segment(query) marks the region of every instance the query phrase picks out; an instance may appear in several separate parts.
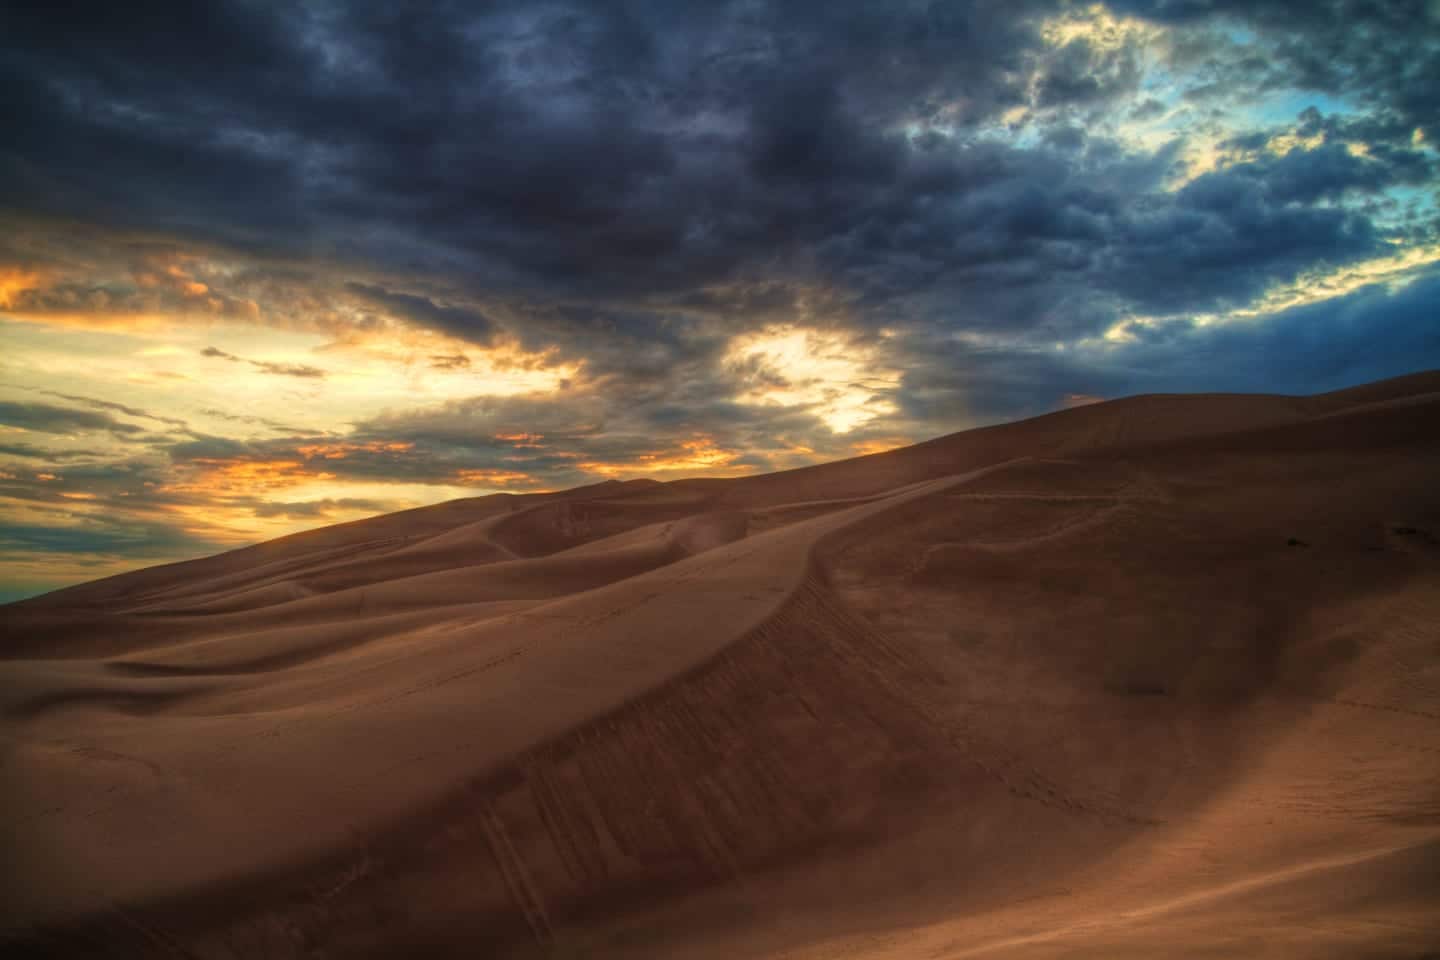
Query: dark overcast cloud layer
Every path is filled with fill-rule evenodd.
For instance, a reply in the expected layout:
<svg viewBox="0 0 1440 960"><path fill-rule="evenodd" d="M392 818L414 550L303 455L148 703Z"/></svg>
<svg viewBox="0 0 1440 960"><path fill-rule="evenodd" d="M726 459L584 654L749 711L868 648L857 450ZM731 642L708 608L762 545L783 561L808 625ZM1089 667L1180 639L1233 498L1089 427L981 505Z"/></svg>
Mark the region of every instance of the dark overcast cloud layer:
<svg viewBox="0 0 1440 960"><path fill-rule="evenodd" d="M45 328L0 401L0 459L10 520L0 558L24 564L50 553L143 558L214 548L193 521L208 495L253 518L316 522L393 505L376 483L534 490L620 475L775 469L1053 408L1072 398L1155 390L1319 390L1440 364L1434 307L1440 276L1436 205L1440 96L1440 10L1433 2L1114 0L1105 7L1054 2L592 3L7 4L1 15L0 308L18 345L18 324ZM99 328L152 339L136 356L176 358L129 377L160 388L48 383L44 356ZM436 391L360 403L383 338L389 363Z"/></svg>

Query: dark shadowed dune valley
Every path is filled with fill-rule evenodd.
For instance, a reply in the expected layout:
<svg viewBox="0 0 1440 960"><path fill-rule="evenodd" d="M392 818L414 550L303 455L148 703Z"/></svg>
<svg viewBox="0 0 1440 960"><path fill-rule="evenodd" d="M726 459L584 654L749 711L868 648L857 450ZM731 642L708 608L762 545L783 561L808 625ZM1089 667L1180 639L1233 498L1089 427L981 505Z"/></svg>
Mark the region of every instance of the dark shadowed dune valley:
<svg viewBox="0 0 1440 960"><path fill-rule="evenodd" d="M609 481L556 493L487 495L326 527L197 560L139 569L0 607L0 741L3 751L0 929L6 956L260 958L444 957L828 960L832 958L1422 958L1440 952L1440 371L1315 396L1150 394L1097 403L844 461L731 479Z"/></svg>

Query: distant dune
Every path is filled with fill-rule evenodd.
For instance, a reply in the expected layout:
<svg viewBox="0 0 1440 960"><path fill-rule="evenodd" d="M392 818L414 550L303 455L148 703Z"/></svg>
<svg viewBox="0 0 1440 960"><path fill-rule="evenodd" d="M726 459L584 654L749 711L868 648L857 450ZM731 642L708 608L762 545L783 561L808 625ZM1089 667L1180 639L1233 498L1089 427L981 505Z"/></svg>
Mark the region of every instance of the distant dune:
<svg viewBox="0 0 1440 960"><path fill-rule="evenodd" d="M479 497L307 532L219 556L116 576L0 608L4 828L0 925L12 956L845 958L1078 957L1423 957L1440 950L1440 371L1318 396L1151 395L1095 404L843 462L741 479L609 482L556 494Z"/></svg>

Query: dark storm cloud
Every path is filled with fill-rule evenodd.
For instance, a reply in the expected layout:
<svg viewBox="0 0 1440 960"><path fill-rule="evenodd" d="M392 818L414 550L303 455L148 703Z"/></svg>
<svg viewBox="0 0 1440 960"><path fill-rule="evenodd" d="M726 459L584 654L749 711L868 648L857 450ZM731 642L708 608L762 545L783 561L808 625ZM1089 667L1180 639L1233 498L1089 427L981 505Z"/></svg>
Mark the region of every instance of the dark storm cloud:
<svg viewBox="0 0 1440 960"><path fill-rule="evenodd" d="M1440 122L1440 31L1436 31L1436 11L1428 0L1318 0L1304 3L1270 0L1112 0L1111 7L1169 25L1190 26L1243 24L1259 31L1259 45L1238 44L1219 32L1192 46L1197 56L1208 59L1221 69L1216 89L1288 87L1353 98L1399 121L1408 131L1419 126L1433 140Z"/></svg>
<svg viewBox="0 0 1440 960"><path fill-rule="evenodd" d="M1440 271L1393 292L1379 284L1360 289L1350 295L1283 311L1262 322L1239 322L1212 327L1178 330L1175 336L1119 353L1117 367L1108 373L1116 390L1253 390L1257 386L1275 393L1307 393L1339 388L1394 375L1398 371L1440 368L1440 324L1435 324L1435 305L1440 302Z"/></svg>
<svg viewBox="0 0 1440 960"><path fill-rule="evenodd" d="M1376 254L1384 248L1370 220L1342 207L1313 201L1409 180L1412 172L1365 159L1369 167L1336 160L1327 147L1207 174L1174 193L1155 192L1137 204L1135 189L1158 185L1168 165L1164 157L1135 156L1100 141L1081 151L986 144L950 149L923 161L916 157L896 186L850 206L847 229L820 241L814 252L826 276L840 280L869 306L911 304L930 322L1022 332L1039 328L1065 336L1090 333L1107 322L1121 301L1141 310L1207 309L1247 299L1318 264L1337 265ZM895 312L876 315L894 323Z"/></svg>
<svg viewBox="0 0 1440 960"><path fill-rule="evenodd" d="M1139 308L1211 308L1320 262L1340 263L1375 251L1371 228L1345 211L1314 208L1346 192L1424 180L1430 163L1414 152L1361 162L1335 145L1216 176L1176 197L1155 193L1169 158L1132 155L1064 120L1041 128L1043 147L1001 146L966 135L1013 106L1051 112L1125 103L1139 88L1137 49L1074 39L1053 50L1041 43L1039 21L1061 3L612 4L579 2L541 9L526 4L440 5L388 12L372 6L147 5L144 13L7 14L8 143L0 198L17 209L105 218L283 255L322 255L446 280L448 286L623 311L651 301L709 297L736 326L749 316L717 286L818 279L853 291L859 323L881 310L933 320L946 311L916 300L926 291L969 305L981 325L1087 327L1099 318L1057 320L1057 307L1133 299ZM1279 5L1123 2L1114 6L1166 24L1209 25L1221 14L1254 23L1301 84L1317 90L1357 86L1396 118L1419 110L1416 85L1433 58L1404 15L1347 4L1282 19ZM422 325L487 344L501 321L478 306L404 285L352 282L351 295ZM556 313L538 328L573 354L588 353L583 316ZM1305 44L1329 50L1337 67L1321 76ZM1218 57L1225 35L1211 31L1190 44ZM955 136L906 132L945 123Z"/></svg>
<svg viewBox="0 0 1440 960"><path fill-rule="evenodd" d="M1035 105L1040 108L1091 105L1135 92L1139 86L1141 75L1138 50L1130 44L1111 50L1098 48L1089 41L1082 38L1069 41L1049 58L1038 79Z"/></svg>
<svg viewBox="0 0 1440 960"><path fill-rule="evenodd" d="M467 338L478 343L488 342L493 323L478 310L455 306L443 306L424 296L387 290L381 287L351 282L346 286L349 291L378 306L422 326Z"/></svg>
<svg viewBox="0 0 1440 960"><path fill-rule="evenodd" d="M905 385L898 394L903 408L896 421L910 423L919 435L942 432L947 424L964 419L985 424L1048 412L1063 405L1066 394L1116 397L1148 392L1223 391L1303 394L1342 388L1411 370L1440 368L1440 327L1433 322L1435 302L1440 301L1439 273L1392 291L1379 283L1336 298L1279 312L1264 321L1240 321L1206 328L1182 318L1124 345L1063 350L979 347L942 336L919 338L907 346ZM955 369L967 371L962 383L952 375Z"/></svg>
<svg viewBox="0 0 1440 960"><path fill-rule="evenodd" d="M192 4L9 6L1 14L0 215L69 222L231 254L221 269L167 272L146 262L108 285L70 277L15 294L14 311L181 311L344 334L393 318L479 344L553 353L580 372L548 395L470 398L364 418L343 436L226 410L204 413L281 435L248 440L192 434L147 444L169 460L75 479L147 504L191 504L186 493L146 493L172 475L228 464L292 463L342 479L453 483L466 472L520 473L550 487L595 480L581 464L614 465L668 454L699 437L737 454L736 469L778 467L788 446L837 457L868 437L918 437L1058 406L1066 394L1110 396L1139 389L1315 389L1439 362L1423 297L1436 293L1432 275L1394 292L1376 288L1253 322L1202 328L1193 316L1247 306L1273 288L1440 236L1423 195L1434 187L1440 59L1432 7L1420 3L1115 0L1109 7L1167 29L1161 52L1087 33L1047 43L1045 18L1090 7L1056 2L579 2L552 4ZM871 400L878 416L850 435L832 433L813 404L766 406L738 401L745 388L786 385L798 372L728 355L736 335L785 324L839 333L904 376ZM104 401L64 396L82 409L8 404L25 429L152 436L113 413L184 429L183 421ZM1130 315L1158 316L1132 343L1095 349L1081 345ZM203 356L318 382L320 367L252 360L210 346ZM1170 140L1126 138L1124 123L1158 123L1172 110L1193 117ZM472 365L449 345L421 353L419 375L437 377ZM1186 170L1188 150L1209 135L1219 139L1225 162L1198 177ZM332 507L255 501L259 516L320 516ZM1246 113L1269 93L1299 96L1283 113ZM1175 84L1146 84L1147 57ZM1298 141L1286 152L1270 149L1278 134ZM31 483L35 503L60 495Z"/></svg>
<svg viewBox="0 0 1440 960"><path fill-rule="evenodd" d="M115 15L110 8L6 17L7 141L3 200L19 209L100 218L288 252L327 252L379 258L390 268L463 267L476 278L575 290L694 285L804 238L798 222L838 213L843 188L871 189L892 178L902 149L893 134L872 128L958 100L967 119L979 120L1024 99L1024 61L1037 42L1029 14L1044 5L1019 3L982 12L965 5L890 5L631 7L596 3L538 12L525 5L491 5L479 16L435 6L392 16L315 7L290 10L237 5L148 5L144 14ZM485 320L418 298L388 301L424 320L484 337ZM370 290L381 299L410 294Z"/></svg>
<svg viewBox="0 0 1440 960"><path fill-rule="evenodd" d="M1127 297L1141 310L1205 310L1228 304L1241 304L1278 282L1289 281L1316 264L1339 264L1380 253L1382 244L1369 220L1339 207L1296 205L1287 194L1307 190L1326 190L1323 174L1304 184L1288 177L1289 165L1271 165L1254 169L1231 169L1202 176L1178 191L1171 206L1125 219L1116 232L1114 268L1106 272L1105 286ZM1344 180L1328 182L1331 190L1344 190Z"/></svg>
<svg viewBox="0 0 1440 960"><path fill-rule="evenodd" d="M1267 156L1260 160L1232 167L1226 172L1233 177L1251 179L1264 185L1275 204L1299 203L1309 205L1321 200L1336 200L1348 191L1377 192L1389 187L1424 184L1435 175L1434 160L1422 151L1390 148L1381 145L1370 149L1367 156L1356 155L1339 142L1327 142L1313 149L1293 150L1279 157Z"/></svg>

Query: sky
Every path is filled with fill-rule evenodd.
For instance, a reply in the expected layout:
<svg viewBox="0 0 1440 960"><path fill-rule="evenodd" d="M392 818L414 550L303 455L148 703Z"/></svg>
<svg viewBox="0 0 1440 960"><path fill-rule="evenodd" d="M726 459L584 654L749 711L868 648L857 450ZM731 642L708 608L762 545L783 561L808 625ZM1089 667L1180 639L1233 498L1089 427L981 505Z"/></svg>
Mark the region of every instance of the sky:
<svg viewBox="0 0 1440 960"><path fill-rule="evenodd" d="M213 553L308 528L463 496L546 491L611 479L740 476L874 452L956 431L1133 393L1182 391L1317 392L1440 365L1440 157L1440 3L1435 0L1227 0L768 2L278 3L8 3L0 11L0 560L0 601L147 565Z"/></svg>

